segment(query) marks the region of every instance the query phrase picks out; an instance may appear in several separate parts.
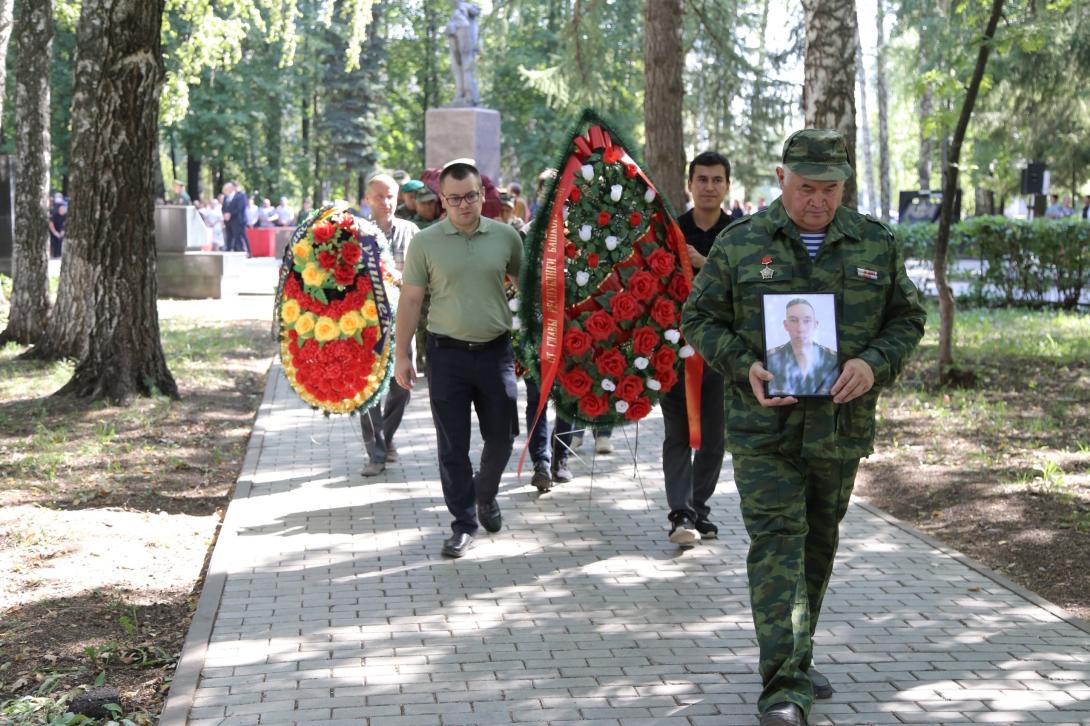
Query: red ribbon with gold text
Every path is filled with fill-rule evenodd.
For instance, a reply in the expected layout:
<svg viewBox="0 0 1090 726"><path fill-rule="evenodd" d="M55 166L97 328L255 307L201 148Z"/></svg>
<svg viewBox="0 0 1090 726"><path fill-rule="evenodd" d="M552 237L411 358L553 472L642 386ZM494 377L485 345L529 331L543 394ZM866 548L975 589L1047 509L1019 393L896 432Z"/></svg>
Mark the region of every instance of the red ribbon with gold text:
<svg viewBox="0 0 1090 726"><path fill-rule="evenodd" d="M564 309L565 223L563 214L566 201L574 184L574 174L581 165L580 159L573 153L569 158L560 176L544 239L544 247L541 260L541 302L543 317L541 339L539 349L540 395L533 423L527 434L527 445L529 441L529 432L534 430L547 406L550 392L560 365L564 330ZM528 444L521 453L517 470L520 477L528 448Z"/></svg>

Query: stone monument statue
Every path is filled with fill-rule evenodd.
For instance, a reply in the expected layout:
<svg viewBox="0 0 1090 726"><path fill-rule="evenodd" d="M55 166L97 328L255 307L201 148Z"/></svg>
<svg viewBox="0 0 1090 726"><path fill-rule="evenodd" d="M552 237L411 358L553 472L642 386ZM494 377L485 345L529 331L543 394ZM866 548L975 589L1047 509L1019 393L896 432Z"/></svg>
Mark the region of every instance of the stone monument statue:
<svg viewBox="0 0 1090 726"><path fill-rule="evenodd" d="M451 0L452 14L446 28L446 32L450 48L451 65L455 82L455 96L452 106L478 106L480 101L478 87L475 75L476 59L478 51L478 18L481 12L479 6L474 3L461 0Z"/></svg>
<svg viewBox="0 0 1090 726"><path fill-rule="evenodd" d="M494 181L499 178L500 167L501 121L499 111L482 107L475 72L478 53L478 22L482 12L478 4L461 0L451 0L452 13L446 27L451 62L455 83L455 97L450 105L428 109L425 119L425 165L429 168L439 168L454 158L472 157L481 173Z"/></svg>

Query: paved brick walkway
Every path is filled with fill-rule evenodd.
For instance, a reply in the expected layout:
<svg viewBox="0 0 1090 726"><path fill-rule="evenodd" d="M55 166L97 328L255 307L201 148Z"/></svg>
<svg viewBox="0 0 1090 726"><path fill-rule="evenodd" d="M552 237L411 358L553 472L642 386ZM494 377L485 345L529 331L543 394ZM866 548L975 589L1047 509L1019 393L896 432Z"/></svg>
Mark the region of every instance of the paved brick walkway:
<svg viewBox="0 0 1090 726"><path fill-rule="evenodd" d="M615 454L576 467L577 480L543 496L510 471L500 487L505 526L499 535L483 535L467 558L449 562L438 555L450 521L441 497L426 388L418 388L397 443L403 459L378 479L364 481L357 472L364 462L356 418L323 418L300 404L274 365L237 489L215 549L205 587L162 720L162 724L339 724L444 726L518 723L632 726L639 724L756 724L756 656L745 579L746 542L728 461L714 503L721 539L684 552L667 544L659 454L661 420L656 413L639 427L617 430ZM876 724L1047 723L1090 724L1090 634L1060 611L881 514L857 503L845 519L841 552L819 631L817 662L839 693L814 707L811 724ZM623 451L636 444L637 461Z"/></svg>

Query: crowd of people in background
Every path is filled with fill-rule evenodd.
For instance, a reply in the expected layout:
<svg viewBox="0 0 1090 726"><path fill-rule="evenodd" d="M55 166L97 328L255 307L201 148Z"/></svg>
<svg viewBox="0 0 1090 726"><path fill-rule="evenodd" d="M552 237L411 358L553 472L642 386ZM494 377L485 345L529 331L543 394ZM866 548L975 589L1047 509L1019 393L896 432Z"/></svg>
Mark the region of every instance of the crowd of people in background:
<svg viewBox="0 0 1090 726"><path fill-rule="evenodd" d="M193 198L187 193L185 180L175 180L171 192L158 203L194 206L209 232L205 250L250 252L246 230L256 228L297 227L315 209L312 199L304 196L297 211L286 196L281 196L276 206L256 189L249 193L238 181L227 181L219 194L209 199ZM511 225L524 238L530 222L543 200L548 183L555 175L555 170L548 169L537 177L531 198L524 195L522 185L516 181L498 188L485 176L485 215ZM440 220L446 215L436 180L426 181L399 169L390 175L398 187L395 217L413 222L421 231ZM54 204L51 210L51 255L59 258L66 207ZM765 197L758 197L756 202L734 199L727 214L734 220L766 208ZM357 204L350 204L352 212L373 220L374 215L366 194ZM685 208L693 208L690 198Z"/></svg>
<svg viewBox="0 0 1090 726"><path fill-rule="evenodd" d="M1049 194L1048 203L1045 212L1046 219L1062 219L1079 215L1083 219L1090 219L1090 195L1085 196L1083 205L1080 210L1076 210L1072 202L1072 197L1066 196L1061 204L1058 194Z"/></svg>

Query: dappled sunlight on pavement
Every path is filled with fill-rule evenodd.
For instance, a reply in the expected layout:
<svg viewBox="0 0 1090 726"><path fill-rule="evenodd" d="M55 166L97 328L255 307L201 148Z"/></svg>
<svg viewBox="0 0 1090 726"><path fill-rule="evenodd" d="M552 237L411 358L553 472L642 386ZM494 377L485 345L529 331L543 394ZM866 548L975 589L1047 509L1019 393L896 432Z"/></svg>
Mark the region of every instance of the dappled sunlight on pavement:
<svg viewBox="0 0 1090 726"><path fill-rule="evenodd" d="M524 440L520 438L499 492L505 527L494 536L481 531L472 550L462 560L445 560L438 551L450 528L438 478L426 383L421 378L396 444L402 459L373 480L359 476L365 458L356 418L323 418L297 400L274 365L234 500L229 511L162 723L402 724L452 726L459 724L756 724L757 652L748 605L745 558L747 542L727 461L712 508L721 537L685 551L668 544L660 458L662 421L657 411L640 425L614 433L615 455L596 458L585 444L573 480L543 495L513 471ZM1090 723L1090 635L1063 619L1062 614L981 573L957 555L864 507L853 505L845 522L839 560L816 637L818 667L831 679L838 694L815 705L810 724ZM472 456L478 460L481 443L475 431Z"/></svg>

